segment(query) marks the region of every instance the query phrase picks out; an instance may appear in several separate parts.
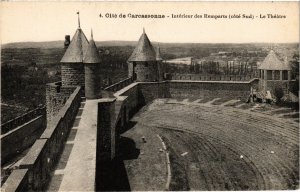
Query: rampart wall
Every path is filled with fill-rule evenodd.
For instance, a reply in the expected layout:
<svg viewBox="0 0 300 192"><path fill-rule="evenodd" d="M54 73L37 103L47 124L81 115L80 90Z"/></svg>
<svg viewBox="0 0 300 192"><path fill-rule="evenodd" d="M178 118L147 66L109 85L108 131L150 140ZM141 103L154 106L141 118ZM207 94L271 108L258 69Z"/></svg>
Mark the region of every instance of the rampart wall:
<svg viewBox="0 0 300 192"><path fill-rule="evenodd" d="M183 99L190 98L203 98L207 97L212 98L210 97L218 98L216 97L223 98L228 98L246 100L250 94L251 87L252 85L252 81L243 82L221 81L178 81L174 80L169 82L169 89L170 97Z"/></svg>
<svg viewBox="0 0 300 192"><path fill-rule="evenodd" d="M71 128L81 102L80 87L77 87L74 92L70 95L65 104L59 111L56 116L52 119L51 123L47 123L47 127L39 138L35 141L33 145L25 156L17 169L13 170L11 174L6 181L2 187L3 191L42 191L44 186L48 182L50 178L50 174L57 162L62 148L66 140L68 134Z"/></svg>
<svg viewBox="0 0 300 192"><path fill-rule="evenodd" d="M172 80L184 80L203 81L249 81L253 78L257 78L256 77L255 75L227 75L209 74L187 74L173 73L171 74L170 75Z"/></svg>
<svg viewBox="0 0 300 192"><path fill-rule="evenodd" d="M46 85L46 105L47 117L47 121L51 121L52 119L65 104L67 100L71 94L77 88L74 86L62 86L62 83L60 82L56 82L54 83L50 83Z"/></svg>
<svg viewBox="0 0 300 192"><path fill-rule="evenodd" d="M178 81L174 80L161 82L146 82L132 83L126 86L132 80L127 79L105 90L113 92L112 98L100 99L98 105L98 115L97 126L99 125L97 133L97 162L101 158L110 156L110 160L114 158L115 148L117 141L120 128L124 127L132 116L143 106L158 98L197 98L209 96L212 97L224 97L241 98L250 93L251 86L253 86L258 82L255 80L241 82L223 81ZM4 191L42 190L50 178L50 174L56 164L69 131L71 127L80 105L81 99L80 87L77 87L71 95L63 94L61 98L68 98L65 103L58 106L63 106L54 110L56 114L52 120L48 123L47 127L39 139L37 139L23 160L18 169L14 170L3 186ZM104 142L110 139L110 143Z"/></svg>
<svg viewBox="0 0 300 192"><path fill-rule="evenodd" d="M37 138L39 138L41 134L42 134L46 127L46 115L42 114L22 125L2 135L1 136L1 165L5 164L8 160L14 157L22 152L33 144Z"/></svg>
<svg viewBox="0 0 300 192"><path fill-rule="evenodd" d="M4 134L20 126L41 115L45 115L46 113L46 107L44 106L42 107L40 107L25 113L26 114L24 114L6 122L2 124L1 125L1 134Z"/></svg>

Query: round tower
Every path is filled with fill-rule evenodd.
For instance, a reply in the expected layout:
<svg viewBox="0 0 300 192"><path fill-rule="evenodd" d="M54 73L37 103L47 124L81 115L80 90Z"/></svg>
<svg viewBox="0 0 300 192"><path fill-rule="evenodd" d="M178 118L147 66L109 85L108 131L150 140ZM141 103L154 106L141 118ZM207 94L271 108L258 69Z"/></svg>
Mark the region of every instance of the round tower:
<svg viewBox="0 0 300 192"><path fill-rule="evenodd" d="M101 98L101 86L100 67L101 59L100 59L98 51L95 43L93 39L93 34L91 31L91 38L89 42L89 44L83 59L85 75L85 95L86 99L97 99Z"/></svg>
<svg viewBox="0 0 300 192"><path fill-rule="evenodd" d="M75 33L62 59L61 60L61 68L62 86L83 86L84 88L84 70L83 59L83 55L86 51L89 43L86 37L80 27L80 23L78 18L78 28Z"/></svg>
<svg viewBox="0 0 300 192"><path fill-rule="evenodd" d="M158 63L156 59L156 53L150 41L145 32L143 29L143 33L140 38L137 45L132 54L128 60L128 63L129 77L133 77L136 81L143 82L148 82L159 81L159 78Z"/></svg>

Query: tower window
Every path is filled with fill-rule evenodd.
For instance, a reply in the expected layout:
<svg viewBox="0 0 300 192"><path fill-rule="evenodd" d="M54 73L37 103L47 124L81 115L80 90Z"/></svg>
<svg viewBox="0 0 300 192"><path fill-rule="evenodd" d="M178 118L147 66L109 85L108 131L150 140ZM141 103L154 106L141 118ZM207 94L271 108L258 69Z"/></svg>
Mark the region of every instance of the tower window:
<svg viewBox="0 0 300 192"><path fill-rule="evenodd" d="M148 62L145 62L145 67L148 67Z"/></svg>
<svg viewBox="0 0 300 192"><path fill-rule="evenodd" d="M146 74L145 79L148 79L148 75L147 76Z"/></svg>

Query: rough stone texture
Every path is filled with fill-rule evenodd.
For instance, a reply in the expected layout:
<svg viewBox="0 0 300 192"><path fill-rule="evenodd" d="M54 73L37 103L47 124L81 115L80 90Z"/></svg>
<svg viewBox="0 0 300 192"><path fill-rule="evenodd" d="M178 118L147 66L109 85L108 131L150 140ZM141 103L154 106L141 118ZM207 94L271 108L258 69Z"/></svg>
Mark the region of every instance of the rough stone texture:
<svg viewBox="0 0 300 192"><path fill-rule="evenodd" d="M29 174L28 177L29 188L33 190L38 190L40 189L46 184L48 176L47 175L48 170L47 172L48 167L47 162L47 158L42 158L43 156L45 157L46 152L46 148L44 147L47 140L43 139L38 139L31 148L30 150L23 159L20 165L20 169L24 169L24 168L28 169Z"/></svg>
<svg viewBox="0 0 300 192"><path fill-rule="evenodd" d="M139 103L144 105L148 103L149 103L155 99L160 98L167 98L171 97L169 90L169 83L167 82L162 82L160 83L141 83L138 85L139 91Z"/></svg>
<svg viewBox="0 0 300 192"><path fill-rule="evenodd" d="M24 124L9 132L3 135L1 135L1 164L4 164L8 160L13 157L20 153L26 149L34 143L36 139L40 137L41 133L42 134L46 127L46 115L41 115Z"/></svg>
<svg viewBox="0 0 300 192"><path fill-rule="evenodd" d="M97 99L101 98L101 78L99 74L99 64L85 64L85 95L86 99Z"/></svg>
<svg viewBox="0 0 300 192"><path fill-rule="evenodd" d="M234 99L248 99L249 94L250 96L250 91L251 83L247 82L244 83L240 82L241 83L235 82L211 82L207 81L197 82L172 81L171 81L169 83L169 88L170 94L172 98L202 98L208 96L220 97L221 98L225 96Z"/></svg>
<svg viewBox="0 0 300 192"><path fill-rule="evenodd" d="M61 110L57 114L51 122L47 124L47 127L37 141L34 144L20 164L20 168L28 168L29 175L28 176L28 185L24 187L30 191L41 191L45 185L49 181L51 171L55 165L65 141L78 109L80 105L81 98L80 91L80 87L78 87L70 96ZM9 176L8 179L9 181L11 176ZM45 124L46 120L43 121Z"/></svg>
<svg viewBox="0 0 300 192"><path fill-rule="evenodd" d="M84 87L85 85L85 79L84 68L84 64L82 63L72 63L70 64L62 63L61 68L62 86L80 86Z"/></svg>
<svg viewBox="0 0 300 192"><path fill-rule="evenodd" d="M136 81L139 82L154 82L159 80L158 67L158 65L156 61L149 61L147 62L136 62L136 66L135 66L133 71L136 73Z"/></svg>
<svg viewBox="0 0 300 192"><path fill-rule="evenodd" d="M56 82L58 83L50 83L46 85L46 105L47 117L47 121L50 122L51 120L58 112L64 105L67 100L71 94L71 93L77 88L73 86L69 87L61 86L61 82Z"/></svg>

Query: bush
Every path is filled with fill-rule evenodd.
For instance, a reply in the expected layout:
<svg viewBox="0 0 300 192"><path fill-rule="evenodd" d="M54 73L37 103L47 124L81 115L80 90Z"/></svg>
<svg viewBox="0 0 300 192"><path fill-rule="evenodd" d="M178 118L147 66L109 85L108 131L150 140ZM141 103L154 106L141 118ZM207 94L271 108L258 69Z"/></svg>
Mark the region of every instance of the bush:
<svg viewBox="0 0 300 192"><path fill-rule="evenodd" d="M274 94L276 98L277 103L279 103L280 102L282 97L284 96L284 92L282 88L283 87L276 87L274 91Z"/></svg>

